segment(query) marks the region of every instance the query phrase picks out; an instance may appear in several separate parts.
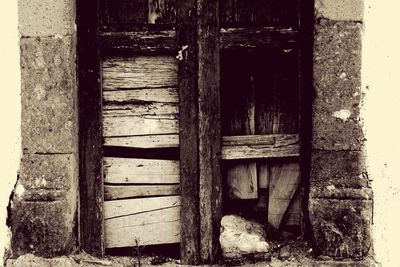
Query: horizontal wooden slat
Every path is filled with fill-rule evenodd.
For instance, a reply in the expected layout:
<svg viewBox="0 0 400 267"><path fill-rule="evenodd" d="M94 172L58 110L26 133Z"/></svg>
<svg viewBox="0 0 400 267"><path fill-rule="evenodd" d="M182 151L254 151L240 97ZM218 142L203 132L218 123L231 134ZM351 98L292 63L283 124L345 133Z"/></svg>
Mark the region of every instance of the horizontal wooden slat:
<svg viewBox="0 0 400 267"><path fill-rule="evenodd" d="M103 137L113 137L143 135L166 134L178 134L178 105L175 103L171 104L167 103L158 103L150 102L143 104L121 104L103 105Z"/></svg>
<svg viewBox="0 0 400 267"><path fill-rule="evenodd" d="M119 58L107 58L102 63L102 69L103 81L102 86L103 90L129 89L140 88L177 87L177 61L175 58L168 56L137 56L139 57Z"/></svg>
<svg viewBox="0 0 400 267"><path fill-rule="evenodd" d="M137 54L158 53L167 53L171 55L177 51L174 31L160 31L156 32L146 31L144 32L103 32L101 35L101 47L104 55L108 51L124 51ZM280 29L268 27L252 27L250 28L222 28L220 33L221 43L221 49L240 48L253 48L269 46L278 46L295 47L298 41L298 31L290 29Z"/></svg>
<svg viewBox="0 0 400 267"><path fill-rule="evenodd" d="M176 183L180 183L179 174L179 160L162 160L144 159L126 158L104 157L104 182L111 184L115 183L144 184L155 184Z"/></svg>
<svg viewBox="0 0 400 267"><path fill-rule="evenodd" d="M110 200L128 198L137 197L160 196L164 196L179 195L180 189L180 184L169 184L165 185L104 185L104 200Z"/></svg>
<svg viewBox="0 0 400 267"><path fill-rule="evenodd" d="M294 47L298 41L298 33L296 30L288 29L280 29L265 27L259 28L225 28L221 29L221 49L246 48L256 48L268 46L273 46Z"/></svg>
<svg viewBox="0 0 400 267"><path fill-rule="evenodd" d="M170 196L168 197L160 197L105 201L104 204L105 236L105 244L107 248L150 245L157 244L178 243L180 240L180 196Z"/></svg>
<svg viewBox="0 0 400 267"><path fill-rule="evenodd" d="M166 103L148 102L139 103L131 104L132 103L124 104L103 104L103 117L128 116L135 116L146 117L150 118L151 117L163 119L163 118L172 119L176 119L178 112L178 105L175 103Z"/></svg>
<svg viewBox="0 0 400 267"><path fill-rule="evenodd" d="M113 54L110 52L121 51L127 51L132 52L136 54L140 53L144 53L144 54L157 52L158 53L171 53L176 50L175 31L171 30L166 30L164 31L151 31L129 32L105 32L101 33L100 38L100 45L102 54Z"/></svg>
<svg viewBox="0 0 400 267"><path fill-rule="evenodd" d="M104 145L107 146L130 147L135 148L164 148L179 147L179 134L166 134L164 135L151 135L135 136L113 137L104 137Z"/></svg>
<svg viewBox="0 0 400 267"><path fill-rule="evenodd" d="M110 103L140 103L147 102L170 103L178 103L179 101L177 89L176 87L167 88L137 89L129 89L117 90L121 88L112 88L108 87L103 92L103 101L105 104ZM112 90L114 91L107 91Z"/></svg>
<svg viewBox="0 0 400 267"><path fill-rule="evenodd" d="M142 135L165 134L178 134L178 119L171 117L165 117L154 115L149 115L147 116L105 116L103 120L103 130L104 136L121 136Z"/></svg>
<svg viewBox="0 0 400 267"><path fill-rule="evenodd" d="M298 143L299 139L299 134L269 134L267 135L250 135L228 136L222 136L222 142L223 146L229 146L252 145L273 145L277 147L280 146L285 146L285 145Z"/></svg>
<svg viewBox="0 0 400 267"><path fill-rule="evenodd" d="M234 136L223 136L222 141L222 159L230 160L231 159L242 159L265 158L288 157L299 156L299 136L296 134L279 134L275 135L256 135Z"/></svg>

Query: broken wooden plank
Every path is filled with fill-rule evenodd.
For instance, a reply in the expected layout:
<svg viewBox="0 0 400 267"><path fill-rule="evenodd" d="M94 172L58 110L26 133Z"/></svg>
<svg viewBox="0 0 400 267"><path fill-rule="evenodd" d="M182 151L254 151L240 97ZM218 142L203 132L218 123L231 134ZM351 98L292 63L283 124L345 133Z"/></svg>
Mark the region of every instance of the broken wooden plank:
<svg viewBox="0 0 400 267"><path fill-rule="evenodd" d="M105 242L106 248L119 247L131 247L147 245L177 243L180 241L180 221L179 217L180 211L180 196L170 196L166 197L143 198L120 200L104 201Z"/></svg>
<svg viewBox="0 0 400 267"><path fill-rule="evenodd" d="M111 137L113 136L118 137L123 136L144 135L167 134L178 134L178 104L163 103L149 102L150 103L138 104L107 104L103 106L103 137Z"/></svg>
<svg viewBox="0 0 400 267"><path fill-rule="evenodd" d="M271 172L270 181L269 194L268 217L268 221L275 229L279 228L282 218L285 212L288 207L295 192L299 185L300 171L300 167L297 160L293 161L288 159L280 162L276 163L270 165Z"/></svg>
<svg viewBox="0 0 400 267"><path fill-rule="evenodd" d="M256 183L253 181L257 181L257 171L256 164L255 162L247 163L229 162L225 162L224 166L226 169L227 174L226 175L228 187L228 196L232 199L254 199L258 198L257 182Z"/></svg>
<svg viewBox="0 0 400 267"><path fill-rule="evenodd" d="M297 143L295 144L290 144L283 146L278 146L278 147L271 145L262 145L230 146L223 146L222 149L221 158L225 160L240 159L246 159L269 158L273 158L292 157L299 156L299 144Z"/></svg>
<svg viewBox="0 0 400 267"><path fill-rule="evenodd" d="M173 54L177 49L175 35L175 31L169 30L157 31L134 32L130 31L122 32L102 32L100 42L102 54L106 55L113 54L109 51L114 51L116 54L125 52L128 54L158 54L162 53ZM289 28L285 29L275 29L268 27L250 28L222 28L220 36L220 45L222 49L249 48L259 48L273 46L297 47L299 42L298 31Z"/></svg>
<svg viewBox="0 0 400 267"><path fill-rule="evenodd" d="M146 102L142 103L133 103L103 104L103 117L134 116L148 117L152 116L156 117L172 119L177 119L178 113L178 105L175 103L168 103Z"/></svg>
<svg viewBox="0 0 400 267"><path fill-rule="evenodd" d="M103 91L103 104L129 103L144 103L148 102L167 103L178 103L179 101L177 89L175 86L170 88L140 89L133 89L117 90L121 88L108 88L108 90L116 90L114 91Z"/></svg>
<svg viewBox="0 0 400 267"><path fill-rule="evenodd" d="M171 54L176 51L176 44L175 31L171 30L153 31L139 31L135 32L128 29L131 31L107 32L102 32L100 35L100 47L103 55L111 55L125 52L136 55L141 54Z"/></svg>
<svg viewBox="0 0 400 267"><path fill-rule="evenodd" d="M126 158L104 157L104 182L110 184L122 183L131 184L157 184L178 183L180 182L179 175L179 161L175 160L164 160L144 159Z"/></svg>
<svg viewBox="0 0 400 267"><path fill-rule="evenodd" d="M263 145L269 145L277 147L290 145L295 144L299 142L299 134L267 134L265 135L248 135L226 136L222 136L222 146L237 146L256 145L254 146Z"/></svg>
<svg viewBox="0 0 400 267"><path fill-rule="evenodd" d="M112 137L104 137L104 145L107 146L128 147L135 148L173 148L179 146L179 134L162 134L160 135L150 135L134 136Z"/></svg>
<svg viewBox="0 0 400 267"><path fill-rule="evenodd" d="M299 138L298 134L274 134L270 135L256 135L234 136L223 136L222 141L222 150L221 159L246 159L265 158L288 157L299 156Z"/></svg>
<svg viewBox="0 0 400 267"><path fill-rule="evenodd" d="M139 116L115 116L111 117L105 116L103 120L104 125L103 132L103 136L120 136L143 135L166 134L173 134L178 133L178 119L165 118L157 116L147 116L143 117Z"/></svg>
<svg viewBox="0 0 400 267"><path fill-rule="evenodd" d="M179 184L165 184L161 185L104 185L104 200L112 200L128 198L139 197L160 196L164 196L179 195L180 189Z"/></svg>
<svg viewBox="0 0 400 267"><path fill-rule="evenodd" d="M297 30L289 29L280 29L265 27L261 27L257 28L221 28L221 36L220 40L222 49L253 48L262 48L274 46L283 46L286 48L293 47L297 47L299 39Z"/></svg>
<svg viewBox="0 0 400 267"><path fill-rule="evenodd" d="M147 88L170 87L177 87L177 66L176 59L170 56L137 56L139 57L121 58L107 58L102 62L103 90L129 89L138 88Z"/></svg>

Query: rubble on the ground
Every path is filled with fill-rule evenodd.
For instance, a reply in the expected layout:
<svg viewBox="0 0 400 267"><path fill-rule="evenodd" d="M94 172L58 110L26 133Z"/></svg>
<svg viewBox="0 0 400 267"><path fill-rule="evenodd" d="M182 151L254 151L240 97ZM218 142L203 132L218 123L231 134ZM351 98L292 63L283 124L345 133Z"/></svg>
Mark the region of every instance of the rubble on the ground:
<svg viewBox="0 0 400 267"><path fill-rule="evenodd" d="M227 215L222 218L221 223L221 232L219 240L221 245L222 255L227 258L236 258L241 257L245 255L259 253L269 253L269 246L266 240L266 236L264 228L261 224L251 221L245 219L239 216L235 215Z"/></svg>

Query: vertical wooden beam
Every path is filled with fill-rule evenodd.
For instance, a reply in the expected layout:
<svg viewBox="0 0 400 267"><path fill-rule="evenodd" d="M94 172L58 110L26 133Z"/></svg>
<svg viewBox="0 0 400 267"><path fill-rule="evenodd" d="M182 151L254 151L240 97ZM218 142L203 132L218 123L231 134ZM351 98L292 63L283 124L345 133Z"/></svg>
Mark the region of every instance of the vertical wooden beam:
<svg viewBox="0 0 400 267"><path fill-rule="evenodd" d="M103 185L102 162L102 142L101 99L100 62L98 41L99 21L99 0L89 0L87 1L77 1L77 13L78 25L77 29L78 51L78 70L79 88L78 92L79 126L79 134L80 142L79 146L80 166L80 227L79 231L80 235L80 248L89 253L98 256L104 256L104 232L103 209Z"/></svg>
<svg viewBox="0 0 400 267"><path fill-rule="evenodd" d="M219 157L221 149L220 110L219 82L220 78L219 31L218 1L212 0L197 0L198 22L197 26L198 38L198 96L199 118L199 164L200 186L199 190L200 204L200 253L202 262L206 262L210 263L215 261L219 246L219 232L221 216L222 196L222 185L219 161Z"/></svg>
<svg viewBox="0 0 400 267"><path fill-rule="evenodd" d="M179 99L179 127L180 157L181 213L181 260L182 264L198 264L200 260L199 200L199 153L198 149L199 145L198 140L198 55L197 32L197 23L196 0L183 0L178 4L177 19L177 39L179 52L177 57L179 61L178 75Z"/></svg>
<svg viewBox="0 0 400 267"><path fill-rule="evenodd" d="M181 260L183 264L197 264L201 262L214 262L219 246L218 240L221 215L222 194L219 158L221 147L219 81L219 35L218 2L210 0L183 0L179 5L177 16L178 56L179 63L180 130L180 165L181 187Z"/></svg>

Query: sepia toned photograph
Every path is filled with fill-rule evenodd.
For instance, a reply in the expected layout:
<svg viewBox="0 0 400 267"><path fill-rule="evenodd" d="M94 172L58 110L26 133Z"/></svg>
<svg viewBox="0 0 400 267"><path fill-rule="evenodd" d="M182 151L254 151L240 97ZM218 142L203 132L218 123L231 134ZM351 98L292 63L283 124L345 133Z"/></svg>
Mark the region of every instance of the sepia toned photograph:
<svg viewBox="0 0 400 267"><path fill-rule="evenodd" d="M397 243L400 237L396 215L400 209L400 151L398 119L396 114L400 114L400 59L396 11L400 6L394 0L384 3L372 0L28 0L14 0L7 4L1 23L5 38L1 48L4 94L1 106L2 142L1 161L4 165L1 180L0 262L6 267L64 267L220 266L271 266L340 267L400 266Z"/></svg>

